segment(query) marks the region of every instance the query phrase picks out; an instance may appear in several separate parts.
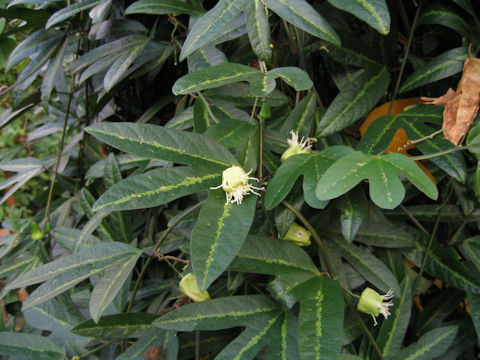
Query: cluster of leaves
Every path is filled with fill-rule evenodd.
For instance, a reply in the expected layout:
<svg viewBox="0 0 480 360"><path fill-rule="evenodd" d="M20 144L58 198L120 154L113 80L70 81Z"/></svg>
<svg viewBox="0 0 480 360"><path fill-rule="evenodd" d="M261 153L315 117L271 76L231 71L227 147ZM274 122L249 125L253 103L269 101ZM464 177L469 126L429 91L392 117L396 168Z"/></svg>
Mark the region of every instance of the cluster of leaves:
<svg viewBox="0 0 480 360"><path fill-rule="evenodd" d="M13 77L0 90L4 100L0 123L3 130L22 120L26 138L1 150L0 170L13 174L0 183L3 203L18 190L25 195L36 180L35 193L29 195L29 210L1 223L10 233L0 238L0 307L4 315L0 324L0 354L13 357L56 359L80 357L87 359L193 358L240 359L433 359L474 358L480 336L480 225L479 182L480 127L471 129L465 146L455 147L441 135L430 136L441 128L443 108L419 104L399 113L389 108L360 135L359 123L376 105L406 95L438 96L458 82L470 43L474 51L480 43L480 9L474 0L431 1L428 5L412 1L196 0L81 1L13 0L0 13L0 48L11 54L0 62ZM233 165L252 172L266 191L246 195L240 205L226 201L221 174ZM394 294L391 316L375 327L369 315L356 311L357 296L367 287ZM178 291L180 277L193 271L201 291L208 290L211 300L193 303ZM292 131L312 140L313 148L280 161ZM294 222L308 229L315 243L303 248L284 239ZM416 144L411 151L386 152L401 130Z"/></svg>

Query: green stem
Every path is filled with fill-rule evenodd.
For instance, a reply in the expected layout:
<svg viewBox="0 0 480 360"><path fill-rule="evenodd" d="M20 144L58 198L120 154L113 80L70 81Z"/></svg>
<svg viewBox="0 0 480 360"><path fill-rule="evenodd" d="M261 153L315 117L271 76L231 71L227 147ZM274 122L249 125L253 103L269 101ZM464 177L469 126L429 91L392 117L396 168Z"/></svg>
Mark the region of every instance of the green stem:
<svg viewBox="0 0 480 360"><path fill-rule="evenodd" d="M175 226L187 216L194 211L204 204L206 200L203 200L184 212L183 214L176 219L171 224L163 233L152 251L152 256L147 259L145 263L144 263L136 281L132 294L132 295L127 308L127 313L131 312L134 300L147 269L150 264L155 257L155 253L157 252L161 245L168 235L175 227Z"/></svg>
<svg viewBox="0 0 480 360"><path fill-rule="evenodd" d="M199 330L195 330L195 360L200 360L200 332Z"/></svg>
<svg viewBox="0 0 480 360"><path fill-rule="evenodd" d="M67 103L67 105L63 127L62 135L59 147L59 151L58 153L54 171L50 186L49 191L45 213L43 221L44 227L48 223L50 223L50 214L53 195L53 191L56 180L58 170L63 150L65 142L67 124L70 112L72 97L73 99L75 75L73 75L71 82L71 91Z"/></svg>
<svg viewBox="0 0 480 360"><path fill-rule="evenodd" d="M421 0L417 8L414 19L412 23L411 29L409 35L407 46L401 65L394 91L388 111L386 115L390 115L393 108L394 102L398 94L398 93L404 70L408 57L408 56L413 39L413 37L417 22L420 12L422 6L423 0Z"/></svg>
<svg viewBox="0 0 480 360"><path fill-rule="evenodd" d="M453 152L465 150L469 148L468 146L459 146L445 150L429 154L422 155L416 156L412 156L411 159L416 161L419 160L423 160L433 158L439 156L445 155Z"/></svg>

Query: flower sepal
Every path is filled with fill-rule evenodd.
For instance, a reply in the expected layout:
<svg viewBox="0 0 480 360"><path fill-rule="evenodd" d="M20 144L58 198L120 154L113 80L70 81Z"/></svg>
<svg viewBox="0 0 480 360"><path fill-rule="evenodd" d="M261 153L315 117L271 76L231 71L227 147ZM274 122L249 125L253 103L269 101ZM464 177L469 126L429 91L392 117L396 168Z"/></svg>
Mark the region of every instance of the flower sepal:
<svg viewBox="0 0 480 360"><path fill-rule="evenodd" d="M377 322L376 318L381 314L386 320L390 314L389 307L393 306L393 302L389 301L394 297L393 292L391 289L384 295L379 295L376 291L368 287L363 290L358 303L357 308L360 311L371 315L374 321L374 325L376 326Z"/></svg>

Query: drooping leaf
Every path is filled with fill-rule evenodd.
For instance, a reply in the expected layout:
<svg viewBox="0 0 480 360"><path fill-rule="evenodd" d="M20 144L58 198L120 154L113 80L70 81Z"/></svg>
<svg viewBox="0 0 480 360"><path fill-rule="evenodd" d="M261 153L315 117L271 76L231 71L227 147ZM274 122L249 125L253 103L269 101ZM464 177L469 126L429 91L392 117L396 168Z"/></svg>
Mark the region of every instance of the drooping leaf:
<svg viewBox="0 0 480 360"><path fill-rule="evenodd" d="M246 329L235 339L228 344L215 358L219 360L228 360L233 359L237 360L253 358L268 342L272 336L272 333L276 332L280 325L283 318L283 314L273 314L272 318L256 319L250 322Z"/></svg>
<svg viewBox="0 0 480 360"><path fill-rule="evenodd" d="M104 272L101 279L95 286L90 298L89 310L93 320L97 322L109 304L113 301L115 297L121 289L125 282L131 274L133 268L137 262L142 252L138 252L131 255L129 258L123 259L108 267Z"/></svg>
<svg viewBox="0 0 480 360"><path fill-rule="evenodd" d="M302 136L309 137L315 114L316 104L315 97L313 93L309 94L299 102L297 106L292 110L287 118L283 123L280 133L286 137L289 136L291 130L299 134L300 139Z"/></svg>
<svg viewBox="0 0 480 360"><path fill-rule="evenodd" d="M280 309L279 304L273 301L270 297L263 295L241 295L214 299L209 301L193 303L179 308L162 316L153 322L153 325L165 329L169 329L179 331L191 331L196 329L205 330L211 330L222 329L237 326L248 326L251 319L264 318L271 318L272 314L278 313Z"/></svg>
<svg viewBox="0 0 480 360"><path fill-rule="evenodd" d="M398 282L392 273L382 261L366 250L357 246L352 244L348 244L342 239L337 242L342 249L342 255L363 277L381 291L387 293L391 288L395 294L400 294L401 292Z"/></svg>
<svg viewBox="0 0 480 360"><path fill-rule="evenodd" d="M460 14L453 8L445 4L437 3L432 3L427 6L419 19L419 25L432 24L436 24L445 26L450 28L460 34L467 39L471 39L471 28L465 18Z"/></svg>
<svg viewBox="0 0 480 360"><path fill-rule="evenodd" d="M350 125L368 112L384 94L390 82L390 78L386 67L373 66L366 69L349 87L342 90L335 98L328 108L327 112L323 116L317 130L317 136L326 136L334 133Z"/></svg>
<svg viewBox="0 0 480 360"><path fill-rule="evenodd" d="M93 211L111 211L128 210L155 207L169 202L180 197L201 191L207 190L221 181L221 172L207 171L201 169L188 167L176 167L174 168L158 168L143 174L138 175L127 178L109 188L95 203L93 207Z"/></svg>
<svg viewBox="0 0 480 360"><path fill-rule="evenodd" d="M35 292L27 298L24 304L25 308L32 306L56 295L52 292L61 293L86 278L101 271L119 260L128 258L139 251L139 250L129 245L117 242L105 242L84 249L77 253L68 256L62 257L47 264L42 265L28 272L8 285L8 289L20 288L47 280L57 280L48 282L36 289L36 292L43 294L40 298ZM58 279L62 274L64 278ZM69 282L66 282L67 277Z"/></svg>
<svg viewBox="0 0 480 360"><path fill-rule="evenodd" d="M138 337L155 329L152 322L159 317L153 314L145 313L120 313L101 317L97 323L92 320L84 321L73 328L72 332L79 335L103 339L119 339L131 337Z"/></svg>
<svg viewBox="0 0 480 360"><path fill-rule="evenodd" d="M270 38L270 29L266 12L264 7L261 2L254 0L246 0L245 5L246 21L248 36L253 49L258 58L269 63L271 57Z"/></svg>
<svg viewBox="0 0 480 360"><path fill-rule="evenodd" d="M328 0L332 5L340 9L348 12L367 23L378 31L384 35L388 34L390 30L390 14L385 0Z"/></svg>
<svg viewBox="0 0 480 360"><path fill-rule="evenodd" d="M191 247L192 264L199 286L204 291L228 266L242 246L249 230L254 216L257 199L254 194L247 195L241 204L225 203L225 194L223 190L210 191L207 201L203 206L200 212L199 218L192 231Z"/></svg>
<svg viewBox="0 0 480 360"><path fill-rule="evenodd" d="M101 1L97 0L86 0L84 1L75 3L59 10L52 15L48 20L45 26L46 30L57 24L73 16L82 11L86 10L95 6Z"/></svg>
<svg viewBox="0 0 480 360"><path fill-rule="evenodd" d="M428 256L425 260L425 271L432 276L441 280L450 286L466 292L470 292L474 294L480 294L480 283L477 277L474 276L462 262L458 261L459 255L453 247L445 247L441 246L434 241L429 252ZM422 255L423 255L426 249L424 245L417 241L416 246ZM412 262L419 264L419 258L411 257Z"/></svg>
<svg viewBox="0 0 480 360"><path fill-rule="evenodd" d="M279 16L288 22L313 35L337 45L340 45L340 40L335 31L327 21L313 8L304 0L265 0L266 5Z"/></svg>
<svg viewBox="0 0 480 360"><path fill-rule="evenodd" d="M181 14L200 15L204 13L204 9L197 1L189 0L185 1L171 0L140 0L134 2L126 9L124 13L125 15L136 14L148 14L159 15L173 13L177 14Z"/></svg>
<svg viewBox="0 0 480 360"><path fill-rule="evenodd" d="M89 133L93 135L102 141L121 150L141 156L157 158L171 161L183 164L188 164L201 165L215 167L227 167L238 164L232 154L222 146L213 140L201 134L194 134L149 124L121 123L103 123L84 129Z"/></svg>
<svg viewBox="0 0 480 360"><path fill-rule="evenodd" d="M0 354L5 355L18 356L30 359L48 360L63 359L65 358L65 351L51 340L43 336L25 333L1 332L0 335Z"/></svg>
<svg viewBox="0 0 480 360"><path fill-rule="evenodd" d="M458 326L444 326L430 331L422 336L417 342L405 348L400 352L399 357L406 360L425 360L438 357L446 351L456 336L458 331Z"/></svg>
<svg viewBox="0 0 480 360"><path fill-rule="evenodd" d="M340 218L341 228L343 236L347 242L352 242L367 216L368 210L368 201L362 189L355 188L337 200L336 205L341 213Z"/></svg>
<svg viewBox="0 0 480 360"><path fill-rule="evenodd" d="M241 272L258 273L277 275L284 273L288 273L299 270L304 271L309 271L313 274L318 274L317 269L305 251L299 247L286 241L264 237L253 235L248 235L242 247L228 267L229 270Z"/></svg>
<svg viewBox="0 0 480 360"><path fill-rule="evenodd" d="M391 359L396 358L401 350L402 342L408 327L409 323L412 306L412 300L411 283L410 279L407 275L402 282L401 287L402 292L399 294L395 294L395 298L393 300L394 306L389 309L391 315L383 321L379 334L376 339L377 343L385 358Z"/></svg>
<svg viewBox="0 0 480 360"><path fill-rule="evenodd" d="M191 93L235 83L243 81L250 81L255 80L260 82L263 77L263 73L256 69L245 65L232 63L226 63L211 67L185 75L177 80L174 85L172 90L175 95Z"/></svg>
<svg viewBox="0 0 480 360"><path fill-rule="evenodd" d="M438 56L436 59L429 62L409 76L402 84L399 91L401 93L414 89L426 84L449 77L462 71L463 63L462 63L468 56L466 49L463 47L459 47L448 51Z"/></svg>
<svg viewBox="0 0 480 360"><path fill-rule="evenodd" d="M369 155L357 151L343 157L330 166L317 184L316 195L320 200L327 200L340 196L351 189L364 179L368 179L370 188L370 196L373 202L380 207L388 209L393 209L402 202L405 192L401 181L398 176L402 172L416 187L432 199L436 199L439 194L435 185L427 175L417 166L413 160L403 155L393 153L379 156Z"/></svg>
<svg viewBox="0 0 480 360"><path fill-rule="evenodd" d="M298 342L300 357L304 359L336 358L340 352L342 344L344 304L342 292L341 288L338 282L324 276L313 278L299 286L293 291L300 304L300 311L298 325Z"/></svg>
<svg viewBox="0 0 480 360"><path fill-rule="evenodd" d="M180 56L181 61L198 49L207 44L211 41L227 27L242 10L245 3L245 0L220 0L215 7L201 17L195 24L190 31L188 36L183 44Z"/></svg>

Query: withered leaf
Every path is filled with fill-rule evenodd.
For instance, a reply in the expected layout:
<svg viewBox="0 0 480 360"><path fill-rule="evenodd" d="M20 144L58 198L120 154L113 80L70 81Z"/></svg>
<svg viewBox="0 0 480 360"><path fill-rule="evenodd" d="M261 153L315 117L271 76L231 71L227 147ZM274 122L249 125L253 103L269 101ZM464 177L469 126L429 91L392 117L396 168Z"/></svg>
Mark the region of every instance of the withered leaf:
<svg viewBox="0 0 480 360"><path fill-rule="evenodd" d="M480 58L469 57L465 60L464 64L462 77L455 92L450 88L446 94L438 98L421 97L422 101L427 104L441 105L445 105L442 128L444 131L444 136L456 146L459 144L468 131L477 113L480 99Z"/></svg>

